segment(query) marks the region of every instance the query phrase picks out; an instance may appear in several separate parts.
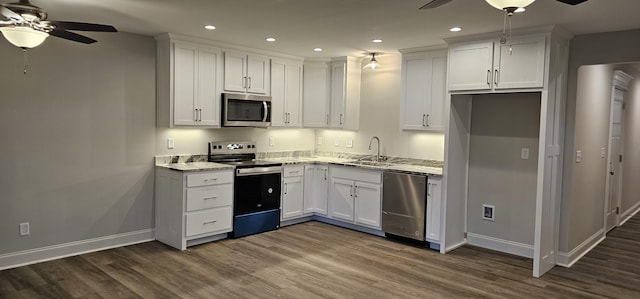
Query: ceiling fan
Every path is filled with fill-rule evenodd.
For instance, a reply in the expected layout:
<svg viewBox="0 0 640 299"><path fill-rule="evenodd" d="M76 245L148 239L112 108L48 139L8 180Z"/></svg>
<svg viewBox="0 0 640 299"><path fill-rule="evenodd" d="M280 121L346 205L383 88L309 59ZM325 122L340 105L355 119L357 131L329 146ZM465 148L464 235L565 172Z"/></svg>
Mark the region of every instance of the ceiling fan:
<svg viewBox="0 0 640 299"><path fill-rule="evenodd" d="M432 9L440 6L452 1L453 0L432 0L427 3L418 9L421 9L419 10L428 9ZM555 0L566 4L572 5L576 5L586 1L588 0ZM490 4L495 7L497 7L491 2L511 2L509 1L486 1ZM501 7L503 8L498 8L500 9L504 9L507 7ZM517 1L510 1L513 2L519 2ZM529 1L532 2L534 1Z"/></svg>
<svg viewBox="0 0 640 299"><path fill-rule="evenodd" d="M17 2L0 4L0 30L6 39L15 46L25 49L39 46L48 36L52 36L86 44L91 44L97 41L93 39L70 31L118 32L114 26L88 23L47 20L48 15L45 10L30 3L29 0L20 0Z"/></svg>

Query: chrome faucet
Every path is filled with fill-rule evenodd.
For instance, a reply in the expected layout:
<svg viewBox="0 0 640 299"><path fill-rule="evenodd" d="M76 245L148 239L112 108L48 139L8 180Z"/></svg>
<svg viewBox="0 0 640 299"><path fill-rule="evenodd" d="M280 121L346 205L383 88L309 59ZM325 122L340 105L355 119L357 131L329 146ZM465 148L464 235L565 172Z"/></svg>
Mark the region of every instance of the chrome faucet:
<svg viewBox="0 0 640 299"><path fill-rule="evenodd" d="M380 161L380 140L377 136L373 136L369 144L368 149L371 150L372 144L372 142L375 140L373 139L377 140L377 146L376 161Z"/></svg>

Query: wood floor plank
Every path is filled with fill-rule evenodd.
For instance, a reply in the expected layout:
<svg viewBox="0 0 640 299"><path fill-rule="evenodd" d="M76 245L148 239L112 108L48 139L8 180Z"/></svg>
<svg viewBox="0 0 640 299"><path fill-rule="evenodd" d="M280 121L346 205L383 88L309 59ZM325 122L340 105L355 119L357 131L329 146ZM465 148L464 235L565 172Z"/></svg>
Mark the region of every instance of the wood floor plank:
<svg viewBox="0 0 640 299"><path fill-rule="evenodd" d="M556 267L539 279L532 278L532 260L472 246L464 246L444 255L429 249L410 246L378 237L318 222L308 222L238 239L229 239L191 247L184 251L178 251L158 242L149 242L6 270L0 272L0 298L626 298L640 298L640 216L636 216L625 225L610 232L608 238L571 268Z"/></svg>

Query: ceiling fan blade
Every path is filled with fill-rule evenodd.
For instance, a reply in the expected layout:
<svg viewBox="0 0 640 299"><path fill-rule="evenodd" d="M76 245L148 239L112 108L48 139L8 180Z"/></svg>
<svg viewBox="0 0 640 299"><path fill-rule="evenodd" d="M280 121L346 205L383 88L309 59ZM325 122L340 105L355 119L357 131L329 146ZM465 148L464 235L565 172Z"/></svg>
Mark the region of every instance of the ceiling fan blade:
<svg viewBox="0 0 640 299"><path fill-rule="evenodd" d="M53 36L65 39L82 43L87 44L91 44L97 42L94 39L78 34L68 31L60 29L55 29L47 33Z"/></svg>
<svg viewBox="0 0 640 299"><path fill-rule="evenodd" d="M0 14L4 16L5 18L10 19L16 20L20 21L23 20L22 16L21 16L13 11L3 6L0 6Z"/></svg>
<svg viewBox="0 0 640 299"><path fill-rule="evenodd" d="M55 25L56 28L67 30L89 31L100 32L117 32L117 29L115 27L108 25L97 24L77 22L57 21L48 21L50 24Z"/></svg>
<svg viewBox="0 0 640 299"><path fill-rule="evenodd" d="M567 4L572 5L576 5L587 1L588 0L557 0L557 1Z"/></svg>
<svg viewBox="0 0 640 299"><path fill-rule="evenodd" d="M421 7L419 8L420 10L427 9L432 9L438 7L447 3L451 1L452 0L432 0Z"/></svg>

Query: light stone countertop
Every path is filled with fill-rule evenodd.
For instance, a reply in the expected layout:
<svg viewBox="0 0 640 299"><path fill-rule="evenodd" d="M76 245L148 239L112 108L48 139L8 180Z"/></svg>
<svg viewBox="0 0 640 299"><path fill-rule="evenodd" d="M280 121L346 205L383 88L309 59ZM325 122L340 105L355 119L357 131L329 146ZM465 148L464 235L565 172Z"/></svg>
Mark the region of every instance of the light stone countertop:
<svg viewBox="0 0 640 299"><path fill-rule="evenodd" d="M158 164L155 166L173 170L185 172L209 171L234 169L234 166L217 163L211 162L188 162L184 163L176 163L162 164Z"/></svg>

